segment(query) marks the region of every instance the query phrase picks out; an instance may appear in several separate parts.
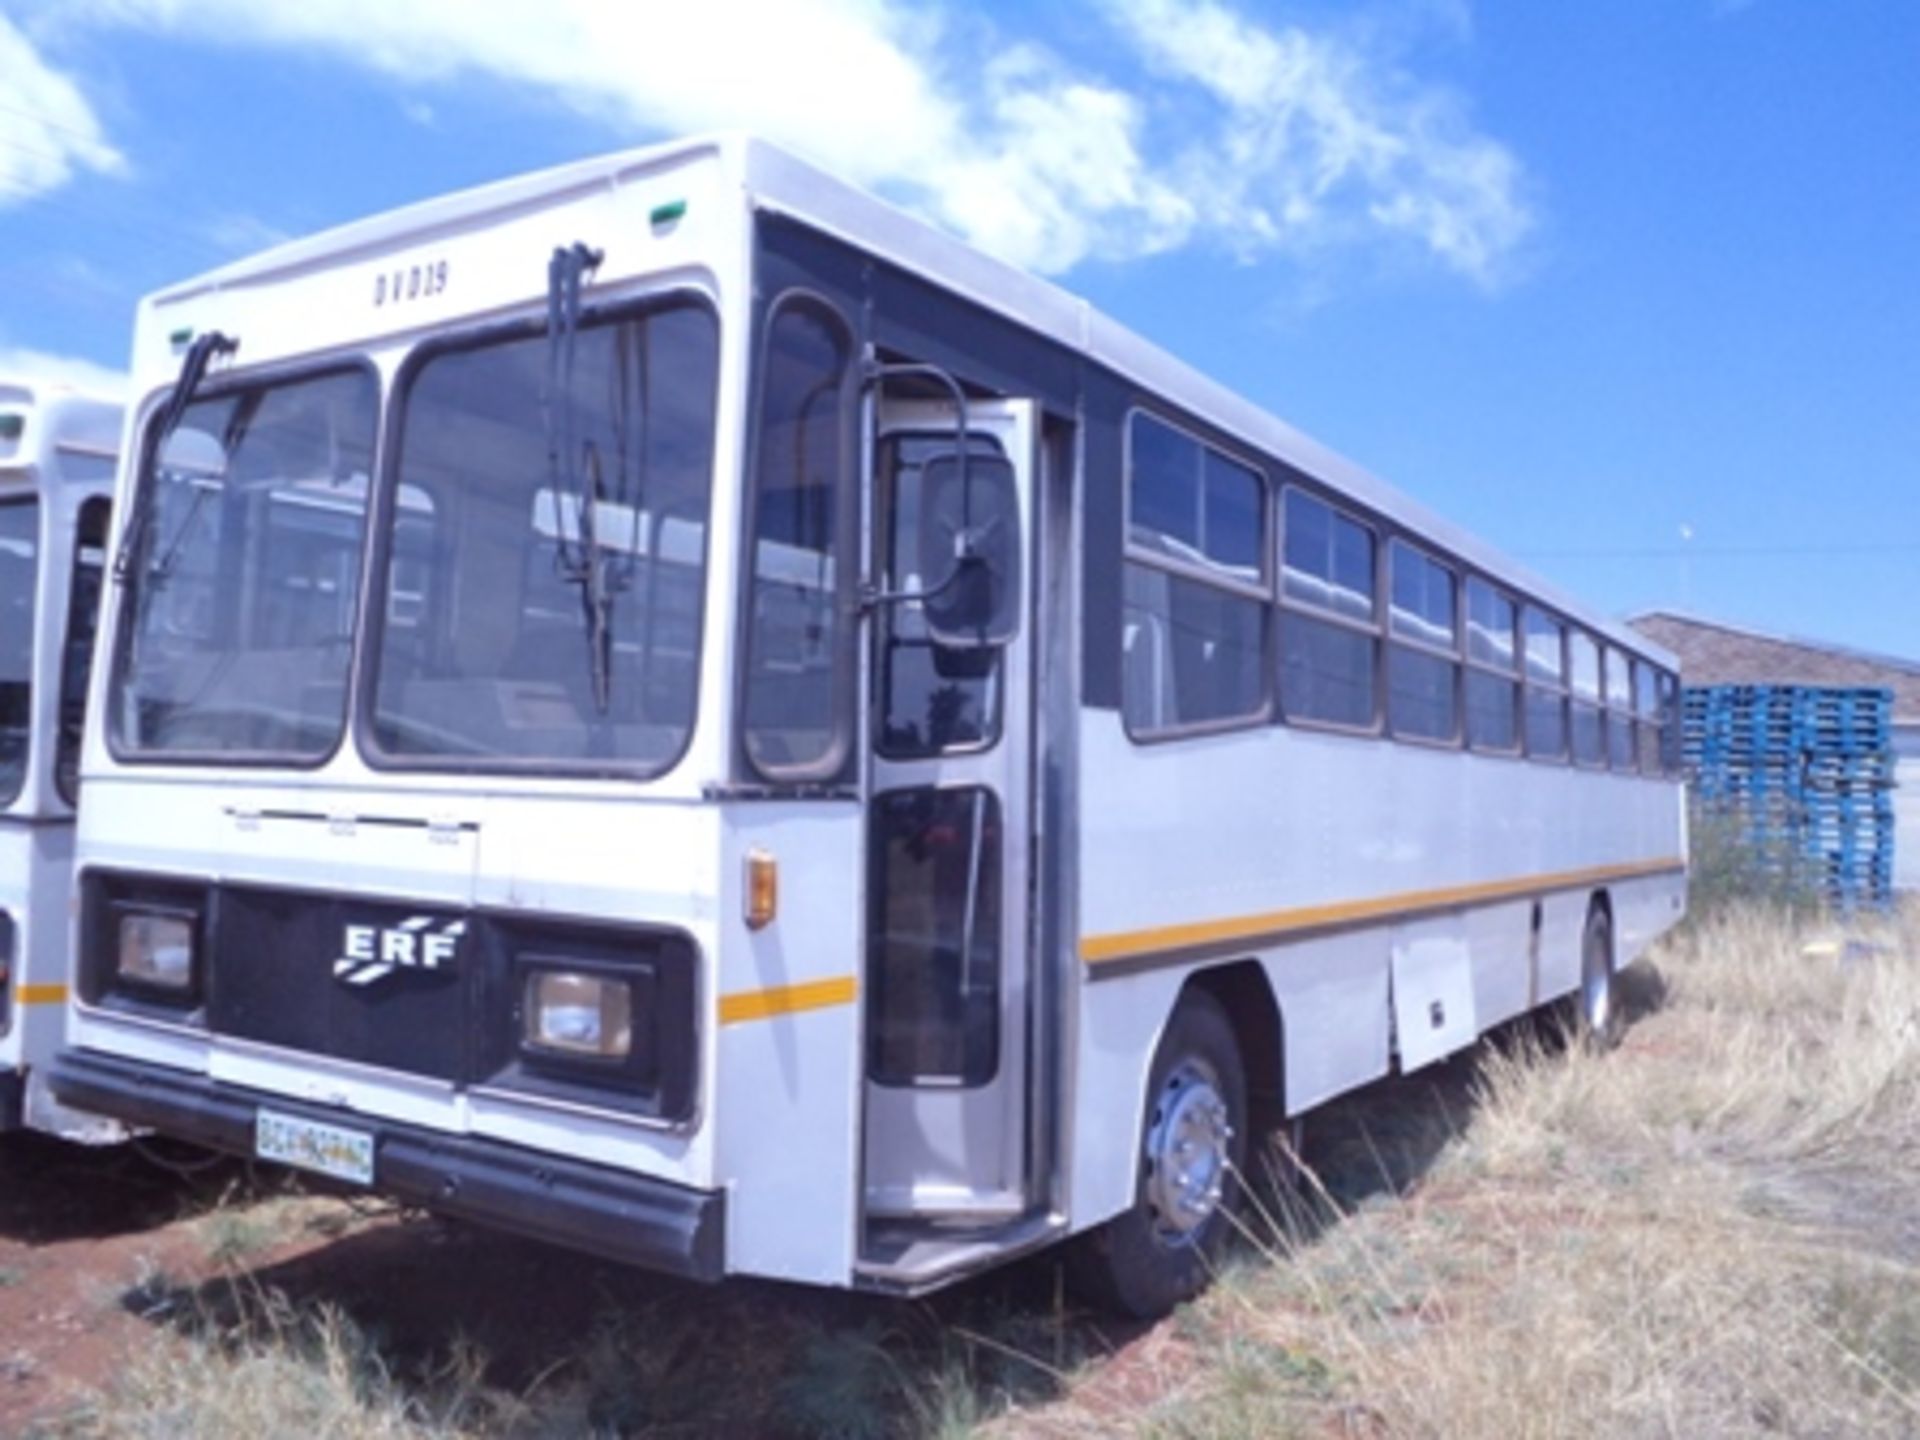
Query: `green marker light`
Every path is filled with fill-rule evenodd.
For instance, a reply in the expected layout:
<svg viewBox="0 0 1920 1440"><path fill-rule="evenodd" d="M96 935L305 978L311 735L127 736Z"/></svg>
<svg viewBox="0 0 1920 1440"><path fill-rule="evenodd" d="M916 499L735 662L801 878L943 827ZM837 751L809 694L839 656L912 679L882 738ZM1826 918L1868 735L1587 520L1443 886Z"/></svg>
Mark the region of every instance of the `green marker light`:
<svg viewBox="0 0 1920 1440"><path fill-rule="evenodd" d="M684 199L658 204L650 211L650 223L653 228L661 228L679 221L686 213L687 203Z"/></svg>
<svg viewBox="0 0 1920 1440"><path fill-rule="evenodd" d="M20 413L0 414L0 440L9 441L16 441L23 435L25 424L25 416Z"/></svg>
<svg viewBox="0 0 1920 1440"><path fill-rule="evenodd" d="M172 346L179 347L187 345L192 339L194 335L193 327L182 327L172 332L169 338Z"/></svg>

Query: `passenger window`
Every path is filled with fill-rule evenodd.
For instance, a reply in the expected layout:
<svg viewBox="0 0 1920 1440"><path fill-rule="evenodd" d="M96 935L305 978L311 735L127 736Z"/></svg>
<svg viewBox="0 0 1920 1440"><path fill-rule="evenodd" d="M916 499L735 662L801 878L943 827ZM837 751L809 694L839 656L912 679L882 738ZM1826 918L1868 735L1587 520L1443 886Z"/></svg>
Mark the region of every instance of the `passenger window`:
<svg viewBox="0 0 1920 1440"><path fill-rule="evenodd" d="M1288 720L1370 730L1377 719L1376 675L1379 640L1376 596L1375 537L1366 526L1301 490L1291 487L1284 493L1282 597L1287 612L1281 622L1281 706Z"/></svg>
<svg viewBox="0 0 1920 1440"><path fill-rule="evenodd" d="M1573 631L1569 640L1569 657L1571 700L1571 734L1573 759L1579 765L1603 767L1606 763L1599 648L1595 640L1583 632Z"/></svg>
<svg viewBox="0 0 1920 1440"><path fill-rule="evenodd" d="M844 714L851 695L851 651L843 630L846 542L851 533L844 450L847 371L852 343L838 317L819 303L804 298L780 305L769 325L751 520L753 531L743 694L745 748L756 769L771 776L808 775L837 769L844 749Z"/></svg>
<svg viewBox="0 0 1920 1440"><path fill-rule="evenodd" d="M1458 674L1455 577L1451 570L1398 538L1389 547L1391 581L1388 722L1392 735L1451 743L1458 735L1456 680Z"/></svg>
<svg viewBox="0 0 1920 1440"><path fill-rule="evenodd" d="M1546 760L1565 760L1568 754L1565 629L1554 617L1530 605L1524 609L1525 743L1528 757Z"/></svg>
<svg viewBox="0 0 1920 1440"><path fill-rule="evenodd" d="M1139 738L1260 718L1267 710L1266 638L1269 586L1265 557L1265 480L1260 474L1147 414L1134 414L1129 426L1128 537L1124 581L1123 652L1123 718L1130 734Z"/></svg>
<svg viewBox="0 0 1920 1440"><path fill-rule="evenodd" d="M1633 672L1637 743L1637 765L1642 774L1657 775L1661 769L1661 725L1662 709L1658 685L1659 672L1646 661L1634 661Z"/></svg>
<svg viewBox="0 0 1920 1440"><path fill-rule="evenodd" d="M1660 743L1661 766L1663 773L1669 776L1679 776L1683 771L1681 698L1682 692L1678 676L1662 671L1659 675L1659 700L1662 723Z"/></svg>
<svg viewBox="0 0 1920 1440"><path fill-rule="evenodd" d="M1520 707L1519 656L1516 639L1517 607L1513 601L1479 576L1469 576L1466 585L1467 615L1466 726L1468 743L1473 749L1494 753L1516 753L1520 746L1519 711Z"/></svg>
<svg viewBox="0 0 1920 1440"><path fill-rule="evenodd" d="M982 787L925 788L882 793L873 801L869 918L868 1075L879 1084L899 1086L928 1082L977 1086L991 1080L998 1066L1000 948L1001 944L1000 813L994 792Z"/></svg>
<svg viewBox="0 0 1920 1440"><path fill-rule="evenodd" d="M1631 672L1632 662L1624 652L1610 646L1606 651L1607 728L1609 763L1614 770L1629 771L1636 767Z"/></svg>

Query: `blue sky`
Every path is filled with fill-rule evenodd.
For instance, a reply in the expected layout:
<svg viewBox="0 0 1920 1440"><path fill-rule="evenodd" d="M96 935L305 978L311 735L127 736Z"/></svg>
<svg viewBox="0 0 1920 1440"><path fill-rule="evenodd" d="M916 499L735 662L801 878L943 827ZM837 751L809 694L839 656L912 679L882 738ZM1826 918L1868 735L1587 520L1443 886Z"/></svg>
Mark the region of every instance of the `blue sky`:
<svg viewBox="0 0 1920 1440"><path fill-rule="evenodd" d="M1894 0L1624 0L1602 5L1440 0L1223 4L1218 0L1043 0L1027 5L931 6L896 0L709 0L701 5L465 0L4 0L0 19L0 362L91 374L121 365L139 293L282 239L456 187L675 133L735 124L759 129L1067 287L1614 613L1664 606L1920 658L1920 7Z"/></svg>

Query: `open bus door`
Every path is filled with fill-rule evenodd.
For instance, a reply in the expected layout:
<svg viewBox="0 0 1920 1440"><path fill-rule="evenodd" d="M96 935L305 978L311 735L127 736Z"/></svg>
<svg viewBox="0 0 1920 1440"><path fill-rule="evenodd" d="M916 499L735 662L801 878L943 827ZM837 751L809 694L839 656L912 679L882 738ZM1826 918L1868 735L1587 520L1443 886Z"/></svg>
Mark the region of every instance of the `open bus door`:
<svg viewBox="0 0 1920 1440"><path fill-rule="evenodd" d="M1012 553L1003 630L991 643L949 645L939 637L938 602L901 598L938 588L941 542L927 540L969 503L953 476L959 433L952 401L888 400L879 402L871 512L872 574L887 602L875 607L869 669L863 1167L867 1257L908 1280L929 1234L983 1235L1027 1216L1036 1204L1029 1143L1031 957L1029 920L1034 632L1031 565L1038 458L1037 407L1029 400L971 400L965 418L967 464L996 482L1001 512L984 523Z"/></svg>

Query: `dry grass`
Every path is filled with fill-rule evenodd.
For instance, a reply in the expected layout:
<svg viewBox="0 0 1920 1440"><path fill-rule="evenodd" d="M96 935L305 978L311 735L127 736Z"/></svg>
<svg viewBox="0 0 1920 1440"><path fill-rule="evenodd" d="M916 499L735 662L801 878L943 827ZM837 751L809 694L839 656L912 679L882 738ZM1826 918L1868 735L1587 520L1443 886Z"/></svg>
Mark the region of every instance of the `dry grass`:
<svg viewBox="0 0 1920 1440"><path fill-rule="evenodd" d="M295 1308L256 1292L154 1351L60 1427L67 1435L388 1437L643 1434L1314 1436L1920 1436L1920 917L1856 936L1868 944L1802 953L1823 932L1807 917L1727 906L1685 928L1630 974L1638 1013L1621 1049L1599 1055L1536 1030L1504 1036L1447 1067L1371 1090L1316 1118L1304 1190L1261 1186L1246 1253L1202 1301L1108 1357L1105 1324L1050 1314L1044 1298L836 1312L773 1291L699 1307L616 1310L552 1373L503 1387L482 1357L457 1344L405 1372L340 1309Z"/></svg>
<svg viewBox="0 0 1920 1440"><path fill-rule="evenodd" d="M1672 938L1635 979L1656 1004L1612 1055L1516 1035L1475 1057L1464 1114L1436 1117L1450 1132L1432 1164L1410 1188L1351 1213L1328 1181L1310 1176L1307 1197L1278 1204L1254 1228L1260 1259L1238 1267L1178 1324L1187 1344L1162 1360L1147 1411L1122 1423L1096 1375L1067 1403L1006 1418L1006 1429L1041 1434L1475 1436L1920 1435L1920 927L1881 927L1866 947L1804 955L1808 932L1776 914L1730 908Z"/></svg>

